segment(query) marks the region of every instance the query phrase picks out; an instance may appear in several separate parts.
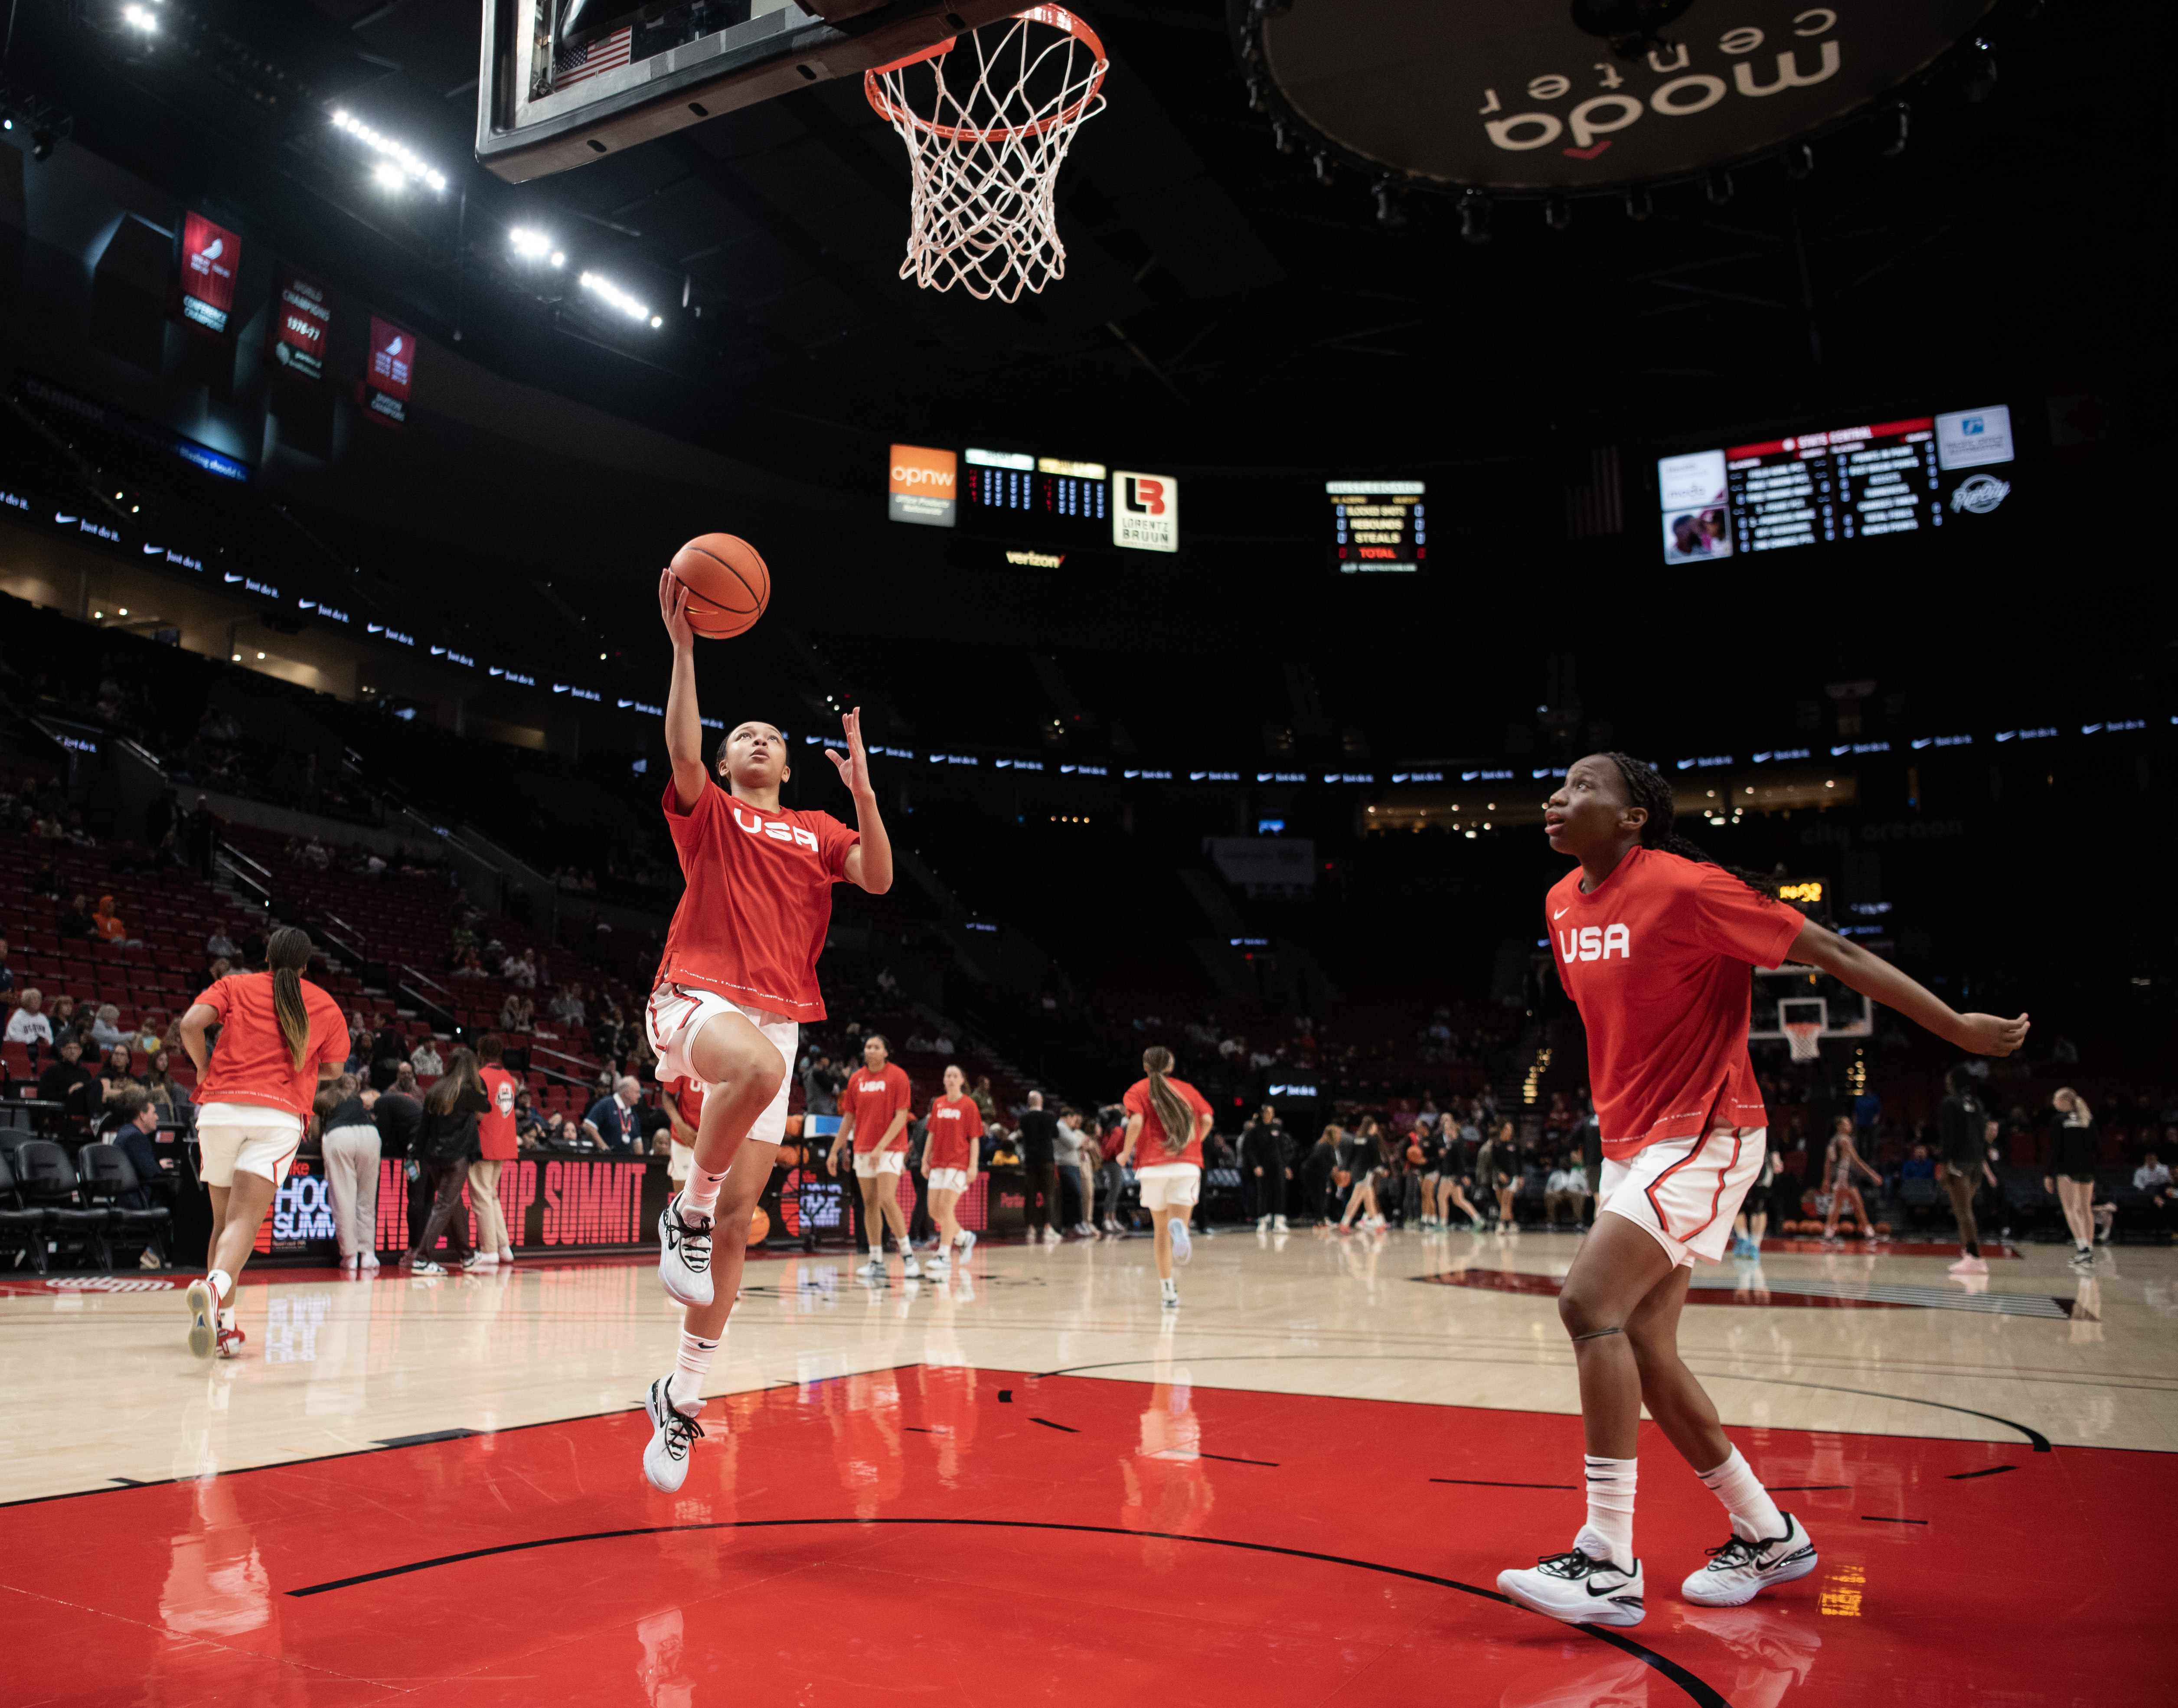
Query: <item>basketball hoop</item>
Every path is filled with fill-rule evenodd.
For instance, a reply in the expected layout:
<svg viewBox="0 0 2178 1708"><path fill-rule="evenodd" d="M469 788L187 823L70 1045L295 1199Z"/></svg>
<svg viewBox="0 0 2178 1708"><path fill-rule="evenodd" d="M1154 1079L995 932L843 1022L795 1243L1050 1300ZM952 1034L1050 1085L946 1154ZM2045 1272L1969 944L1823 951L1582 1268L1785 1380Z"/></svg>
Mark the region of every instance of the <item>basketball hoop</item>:
<svg viewBox="0 0 2178 1708"><path fill-rule="evenodd" d="M908 145L912 177L911 225L900 276L940 291L959 283L977 298L1015 301L1024 289L1036 293L1064 274L1065 257L1053 207L1056 174L1082 122L1104 107L1100 88L1109 65L1100 40L1087 25L1063 7L1046 4L964 36L973 52L956 53L961 36L864 74L866 96Z"/></svg>
<svg viewBox="0 0 2178 1708"><path fill-rule="evenodd" d="M1823 1029L1821 1023L1817 1021L1793 1021L1785 1023L1781 1028L1788 1040L1791 1059L1796 1060L1809 1060L1816 1059L1819 1054L1819 1040Z"/></svg>

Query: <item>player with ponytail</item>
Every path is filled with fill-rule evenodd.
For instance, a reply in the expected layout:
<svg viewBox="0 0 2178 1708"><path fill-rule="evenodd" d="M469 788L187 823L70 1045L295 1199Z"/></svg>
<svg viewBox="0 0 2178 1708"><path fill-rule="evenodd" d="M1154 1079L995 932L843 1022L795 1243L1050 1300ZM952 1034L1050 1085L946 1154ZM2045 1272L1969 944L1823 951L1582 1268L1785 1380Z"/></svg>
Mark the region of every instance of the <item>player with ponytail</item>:
<svg viewBox="0 0 2178 1708"><path fill-rule="evenodd" d="M205 1278L188 1288L190 1350L198 1357L236 1355L245 1337L233 1320L232 1292L276 1190L298 1149L319 1086L340 1070L350 1045L347 1021L330 995L302 976L314 952L310 937L298 927L282 927L271 932L266 945L267 972L223 976L198 997L178 1022L180 1038L197 1070L197 1131L213 1217ZM218 1026L216 1048L206 1034Z"/></svg>
<svg viewBox="0 0 2178 1708"><path fill-rule="evenodd" d="M1202 1167L1202 1141L1213 1125L1211 1107L1193 1087L1174 1076L1174 1059L1169 1049L1154 1045L1143 1053L1146 1077L1130 1088L1123 1102L1129 1115L1119 1161L1123 1167L1134 1166L1139 1152L1141 1164L1135 1169L1142 1207L1152 1214L1155 1228L1155 1252L1164 1309L1177 1309L1179 1300L1173 1273L1174 1264L1186 1265L1192 1252L1188 1226L1190 1208L1198 1202Z"/></svg>
<svg viewBox="0 0 2178 1708"><path fill-rule="evenodd" d="M1767 1117L1748 1051L1753 966L1776 967L1787 961L1821 970L1970 1053L2007 1056L2023 1043L2028 1021L1956 1012L1902 972L1788 907L1764 879L1726 869L1672 834L1672 789L1655 769L1623 753L1600 753L1574 762L1546 805L1543 828L1552 851L1577 862L1548 891L1545 922L1562 983L1587 1029L1590 1085L1604 1151L1595 1219L1559 1290L1559 1313L1574 1350L1584 1431L1587 1518L1568 1551L1498 1575L1497 1588L1518 1604L1568 1622L1630 1627L1645 1617L1645 1574L1632 1545L1639 1426L1642 1408L1726 1508L1731 1534L1680 1586L1683 1599L1701 1607L1731 1607L1816 1570L1817 1549L1797 1517L1781 1512L1721 1427L1714 1405L1679 1355L1676 1332L1694 1262L1718 1262L1743 1199L1765 1165Z"/></svg>

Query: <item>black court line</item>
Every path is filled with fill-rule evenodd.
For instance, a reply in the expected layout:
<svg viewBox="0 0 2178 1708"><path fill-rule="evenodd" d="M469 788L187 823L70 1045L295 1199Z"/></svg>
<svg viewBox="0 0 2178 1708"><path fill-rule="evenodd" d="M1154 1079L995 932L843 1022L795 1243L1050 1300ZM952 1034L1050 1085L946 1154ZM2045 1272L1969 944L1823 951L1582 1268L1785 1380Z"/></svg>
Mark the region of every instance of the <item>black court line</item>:
<svg viewBox="0 0 2178 1708"><path fill-rule="evenodd" d="M998 1402L1001 1404L1013 1404L1013 1391L1010 1389L1000 1389L998 1393Z"/></svg>
<svg viewBox="0 0 2178 1708"><path fill-rule="evenodd" d="M1380 1574L1454 1590L1524 1612L1506 1596L1462 1581L1387 1564L1277 1545L1103 1525L989 1519L883 1517L868 1519L807 1518L657 1525L534 1539L435 1557L285 1591L289 1598L305 1598L472 1560L585 1542L686 1532L841 1526L926 1526L1042 1530L1140 1540L1146 1537L1295 1558ZM1585 1623L1562 1628L1568 1640L1576 1634L1605 1643L1640 1660L1675 1684L1702 1708L1731 1708L1725 1696L1678 1664L1612 1629Z"/></svg>
<svg viewBox="0 0 2178 1708"><path fill-rule="evenodd" d="M2017 1421L1973 1410L1919 1398L1760 1376L1738 1376L1725 1371L1705 1376L1706 1380L1751 1382L1880 1399L1902 1404L1921 1404L1973 1416L2018 1432L2038 1453L2054 1451L2051 1442L2039 1432ZM1191 1359L1193 1364L1226 1361L1256 1362L1333 1359L1352 1362L1376 1360L1339 1354L1262 1353L1210 1355ZM1043 1377L1077 1375L1086 1371L1135 1367L1152 1363L1152 1359L1140 1358L1063 1367L1038 1372ZM1445 1357L1415 1358L1402 1355L1382 1355L1387 1360L1397 1356L1398 1361L1515 1365L1530 1370L1539 1366L1526 1360ZM1441 1405L1445 1402L1390 1400L1380 1403ZM1289 1398L1316 1399L1347 1397L1286 1393ZM1847 1434L1882 1432L1831 1431L1825 1432ZM1571 1368L1570 1363L1541 1367Z"/></svg>
<svg viewBox="0 0 2178 1708"><path fill-rule="evenodd" d="M906 1432L915 1432L934 1433L935 1432L928 1428L922 1426L901 1425L902 1430Z"/></svg>
<svg viewBox="0 0 2178 1708"><path fill-rule="evenodd" d="M1923 1519L1896 1518L1877 1515L1862 1515L1862 1522L1882 1522L1907 1525L1928 1525L1931 1521Z"/></svg>
<svg viewBox="0 0 2178 1708"><path fill-rule="evenodd" d="M1198 1450L1195 1456L1198 1458L1268 1468L1279 1468L1278 1462L1261 1461L1245 1458L1201 1452Z"/></svg>
<svg viewBox="0 0 2178 1708"><path fill-rule="evenodd" d="M1574 1490L1578 1486L1431 1477L1428 1480L1433 1483L1480 1486L1487 1486L1538 1490Z"/></svg>
<svg viewBox="0 0 2178 1708"><path fill-rule="evenodd" d="M2005 1464L1978 1470L1950 1475L1946 1480L1972 1480L2000 1475L2016 1470L2018 1467L2012 1464Z"/></svg>
<svg viewBox="0 0 2178 1708"><path fill-rule="evenodd" d="M466 1427L454 1427L446 1429L378 1440L375 1444L381 1448L397 1448L470 1438L483 1432Z"/></svg>
<svg viewBox="0 0 2178 1708"><path fill-rule="evenodd" d="M112 1482L129 1487L137 1487L150 1486L145 1482L139 1480L118 1476L114 1476L108 1479Z"/></svg>
<svg viewBox="0 0 2178 1708"><path fill-rule="evenodd" d="M1070 1433L1077 1433L1081 1432L1079 1429L1055 1422L1049 1420L1038 1417L1028 1419L1029 1421L1048 1428Z"/></svg>

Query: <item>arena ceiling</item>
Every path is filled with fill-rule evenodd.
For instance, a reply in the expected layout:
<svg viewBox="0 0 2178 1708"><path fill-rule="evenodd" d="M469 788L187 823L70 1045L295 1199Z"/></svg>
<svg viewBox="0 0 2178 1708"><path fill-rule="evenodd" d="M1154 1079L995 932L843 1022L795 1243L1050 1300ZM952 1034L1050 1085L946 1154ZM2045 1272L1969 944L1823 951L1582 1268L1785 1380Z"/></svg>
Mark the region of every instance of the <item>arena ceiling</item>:
<svg viewBox="0 0 2178 1708"><path fill-rule="evenodd" d="M1953 75L1920 95L1903 151L1869 125L1825 140L1804 180L1764 161L1719 186L1662 190L1639 221L1612 202L1579 202L1562 230L1534 203L1497 207L1488 243L1464 242L1450 200L1409 195L1383 219L1369 182L1278 150L1269 119L1251 109L1225 0L1100 0L1086 9L1113 52L1109 109L1086 127L1060 185L1068 276L1044 295L1011 306L921 291L897 277L909 192L904 151L851 84L820 85L533 184L506 186L473 163L479 12L465 0L159 0L156 41L118 25L109 0L21 0L8 63L15 103L182 200L226 211L271 243L505 372L741 454L808 463L852 439L1028 441L1071 455L1160 457L1182 466L1416 466L1553 452L1765 419L1829 399L1912 395L2125 359L2148 317L2142 216L2127 180L2151 104L2124 96L2137 74L2085 8L2013 8L1993 29L1995 87ZM505 234L531 224L662 307L665 328L637 334L542 284L509 255ZM333 106L346 106L445 168L448 195L389 199L326 122Z"/></svg>

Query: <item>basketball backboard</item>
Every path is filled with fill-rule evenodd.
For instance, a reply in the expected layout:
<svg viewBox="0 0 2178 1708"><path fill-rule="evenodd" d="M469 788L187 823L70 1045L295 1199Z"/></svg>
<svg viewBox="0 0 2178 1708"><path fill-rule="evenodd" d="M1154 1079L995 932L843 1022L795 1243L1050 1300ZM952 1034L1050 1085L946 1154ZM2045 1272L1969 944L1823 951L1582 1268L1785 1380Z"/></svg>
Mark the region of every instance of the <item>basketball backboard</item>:
<svg viewBox="0 0 2178 1708"><path fill-rule="evenodd" d="M1872 1035L1872 1010L1868 999L1830 974L1789 962L1778 969L1755 968L1749 1041L1785 1040L1787 1026L1813 1021L1820 1026L1819 1041L1865 1038Z"/></svg>
<svg viewBox="0 0 2178 1708"><path fill-rule="evenodd" d="M859 76L1021 10L1026 0L703 0L671 7L619 0L484 0L476 150L479 161L503 180L521 182L579 167L655 137L824 80Z"/></svg>

